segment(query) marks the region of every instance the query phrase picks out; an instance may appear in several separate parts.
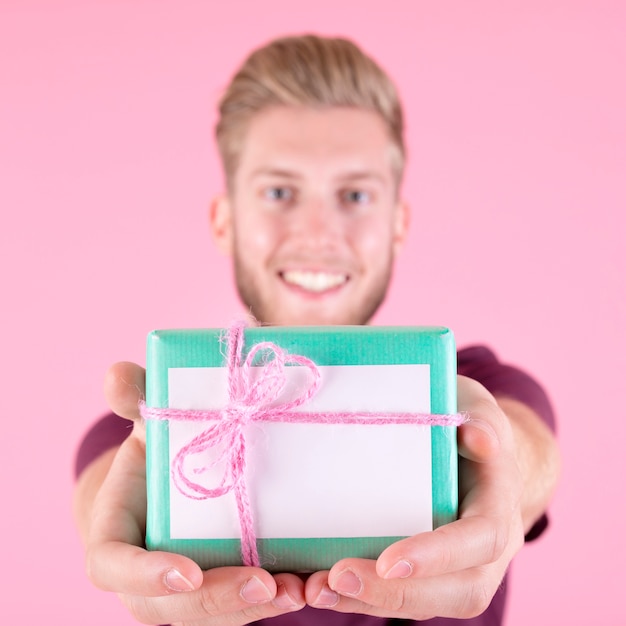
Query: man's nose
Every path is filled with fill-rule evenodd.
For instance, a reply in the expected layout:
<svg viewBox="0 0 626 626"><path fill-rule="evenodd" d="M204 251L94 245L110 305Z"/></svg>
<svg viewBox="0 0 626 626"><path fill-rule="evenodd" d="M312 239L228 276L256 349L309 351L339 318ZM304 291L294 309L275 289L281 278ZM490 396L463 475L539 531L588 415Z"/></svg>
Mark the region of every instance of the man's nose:
<svg viewBox="0 0 626 626"><path fill-rule="evenodd" d="M342 224L340 212L331 201L321 197L306 198L294 212L292 225L294 234L310 245L325 246L333 244L340 238L342 231Z"/></svg>

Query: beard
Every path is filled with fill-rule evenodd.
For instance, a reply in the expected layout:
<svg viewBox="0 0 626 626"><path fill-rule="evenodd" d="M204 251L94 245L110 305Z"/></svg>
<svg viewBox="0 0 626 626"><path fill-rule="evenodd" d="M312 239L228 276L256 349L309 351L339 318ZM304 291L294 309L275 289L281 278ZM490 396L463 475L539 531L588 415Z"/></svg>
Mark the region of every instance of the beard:
<svg viewBox="0 0 626 626"><path fill-rule="evenodd" d="M271 301L269 295L263 291L254 278L254 273L247 265L235 242L234 251L234 269L236 285L240 300L257 322L269 325L364 325L369 322L385 299L392 276L392 253L390 249L385 260L381 263L380 270L372 279L368 292L358 301L352 301L340 311L335 310L329 313L319 302L305 303L298 312L291 312L280 310L280 305Z"/></svg>

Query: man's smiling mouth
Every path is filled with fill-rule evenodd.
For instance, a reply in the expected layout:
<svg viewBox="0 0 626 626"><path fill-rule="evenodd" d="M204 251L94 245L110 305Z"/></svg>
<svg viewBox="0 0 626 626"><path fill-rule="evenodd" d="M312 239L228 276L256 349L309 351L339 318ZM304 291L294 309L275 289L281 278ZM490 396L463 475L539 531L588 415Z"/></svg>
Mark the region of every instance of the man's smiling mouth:
<svg viewBox="0 0 626 626"><path fill-rule="evenodd" d="M348 281L348 274L333 272L294 270L280 271L280 275L285 282L289 284L310 292L316 293L320 293L334 289L342 285Z"/></svg>

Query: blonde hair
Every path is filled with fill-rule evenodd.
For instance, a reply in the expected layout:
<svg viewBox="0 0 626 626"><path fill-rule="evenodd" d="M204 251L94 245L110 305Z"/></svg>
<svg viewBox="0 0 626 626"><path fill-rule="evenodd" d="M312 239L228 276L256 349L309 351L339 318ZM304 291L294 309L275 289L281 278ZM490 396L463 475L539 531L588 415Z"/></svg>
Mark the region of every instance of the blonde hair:
<svg viewBox="0 0 626 626"><path fill-rule="evenodd" d="M403 113L396 89L392 81L374 60L362 52L354 43L346 39L304 35L277 39L252 52L232 79L219 103L219 118L215 129L217 142L227 180L231 179L236 169L247 126L252 116L267 107L285 105L321 107L354 107L379 113L387 127L395 150L392 165L399 184L402 175L405 157L405 147L403 137Z"/></svg>

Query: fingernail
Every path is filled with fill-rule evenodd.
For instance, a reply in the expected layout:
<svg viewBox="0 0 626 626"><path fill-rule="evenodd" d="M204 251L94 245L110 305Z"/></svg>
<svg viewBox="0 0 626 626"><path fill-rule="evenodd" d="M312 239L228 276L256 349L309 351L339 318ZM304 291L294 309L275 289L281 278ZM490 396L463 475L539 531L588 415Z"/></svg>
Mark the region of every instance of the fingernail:
<svg viewBox="0 0 626 626"><path fill-rule="evenodd" d="M342 595L357 596L359 595L363 588L363 584L360 578L350 569L343 570L335 580L333 585L333 589Z"/></svg>
<svg viewBox="0 0 626 626"><path fill-rule="evenodd" d="M294 608L298 605L288 593L284 584L279 584L277 589L277 593L272 602L272 604L278 608L283 609L289 609Z"/></svg>
<svg viewBox="0 0 626 626"><path fill-rule="evenodd" d="M392 567L391 567L384 577L385 579L406 578L410 576L413 570L412 564L405 560L400 560Z"/></svg>
<svg viewBox="0 0 626 626"><path fill-rule="evenodd" d="M257 604L267 602L272 599L272 594L265 584L257 577L253 576L243 585L240 594L244 600L252 604Z"/></svg>
<svg viewBox="0 0 626 626"><path fill-rule="evenodd" d="M314 603L317 606L322 607L331 608L337 605L339 601L339 595L328 587L327 585L324 585Z"/></svg>
<svg viewBox="0 0 626 626"><path fill-rule="evenodd" d="M171 590L177 592L185 592L194 590L195 588L191 582L186 578L176 569L172 568L166 572L164 579L165 585Z"/></svg>

